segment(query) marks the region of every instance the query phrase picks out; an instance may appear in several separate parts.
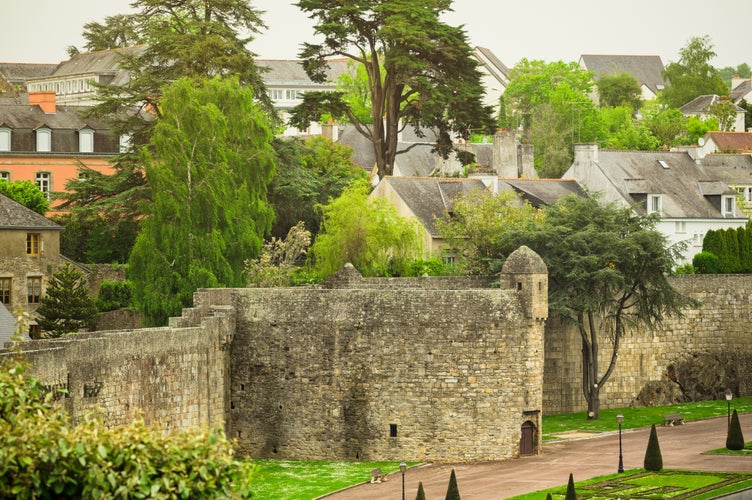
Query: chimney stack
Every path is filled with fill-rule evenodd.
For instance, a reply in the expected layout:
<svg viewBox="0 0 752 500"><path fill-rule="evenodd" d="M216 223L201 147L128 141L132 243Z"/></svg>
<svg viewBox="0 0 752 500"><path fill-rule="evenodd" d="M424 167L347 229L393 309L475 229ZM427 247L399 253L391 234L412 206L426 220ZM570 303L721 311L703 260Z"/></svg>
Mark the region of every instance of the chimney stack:
<svg viewBox="0 0 752 500"><path fill-rule="evenodd" d="M30 105L38 105L44 113L51 114L56 113L56 93L53 91L35 91L33 92L29 92L28 97L28 101Z"/></svg>

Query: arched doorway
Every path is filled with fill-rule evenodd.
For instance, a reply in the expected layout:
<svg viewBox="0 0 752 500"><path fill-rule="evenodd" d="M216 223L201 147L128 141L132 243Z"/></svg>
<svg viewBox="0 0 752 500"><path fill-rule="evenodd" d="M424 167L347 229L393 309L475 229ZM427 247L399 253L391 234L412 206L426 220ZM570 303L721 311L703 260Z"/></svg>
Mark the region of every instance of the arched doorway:
<svg viewBox="0 0 752 500"><path fill-rule="evenodd" d="M535 454L535 425L529 420L523 423L521 428L520 451L520 456L530 456Z"/></svg>

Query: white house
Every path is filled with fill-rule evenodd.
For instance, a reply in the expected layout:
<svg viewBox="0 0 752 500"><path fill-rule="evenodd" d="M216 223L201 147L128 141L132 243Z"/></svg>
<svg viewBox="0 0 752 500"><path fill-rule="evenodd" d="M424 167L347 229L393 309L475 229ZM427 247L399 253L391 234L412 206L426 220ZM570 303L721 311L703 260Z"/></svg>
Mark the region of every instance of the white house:
<svg viewBox="0 0 752 500"><path fill-rule="evenodd" d="M665 83L663 76L664 67L660 56L654 55L620 55L582 54L578 63L582 69L593 72L593 78L596 82L604 76L627 73L636 79L640 86L643 100L653 100L660 91L664 89ZM591 98L598 104L597 90Z"/></svg>
<svg viewBox="0 0 752 500"><path fill-rule="evenodd" d="M699 96L678 109L686 116L696 116L702 120L706 120L711 117L710 112L712 106L721 102L726 98L713 94ZM738 132L744 132L744 118L746 110L731 102L732 106L736 113L736 117L733 125L730 130Z"/></svg>

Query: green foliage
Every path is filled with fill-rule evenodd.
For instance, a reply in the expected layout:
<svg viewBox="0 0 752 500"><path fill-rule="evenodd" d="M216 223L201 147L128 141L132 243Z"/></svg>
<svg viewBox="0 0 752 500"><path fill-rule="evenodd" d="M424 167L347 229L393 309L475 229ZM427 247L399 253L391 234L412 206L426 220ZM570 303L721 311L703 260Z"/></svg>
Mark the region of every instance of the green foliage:
<svg viewBox="0 0 752 500"><path fill-rule="evenodd" d="M374 126L366 126L360 119L365 103L359 98L357 102L349 101L345 92L309 92L305 94L303 103L293 110L291 124L303 129L326 113L337 119L343 118L354 124L360 133L374 145L379 178L392 174L399 130L403 126L411 126L419 131L426 128L437 131L436 151L446 159L453 150L452 135L466 139L471 129L481 129L491 132L495 126L491 107L482 104L483 89L480 72L463 28L450 26L441 21L443 14L450 9L450 2L429 0L333 0L298 0L296 5L315 22L315 29L322 39L320 43L304 43L300 56L307 74L315 81L322 81L326 78L327 60L333 57L344 57L364 67L367 82L357 81L358 89L367 89L370 102L370 122Z"/></svg>
<svg viewBox="0 0 752 500"><path fill-rule="evenodd" d="M0 497L28 499L37 498L213 498L250 497L249 481L240 463L234 460L232 448L220 430L166 434L146 427L140 417L128 426L107 429L99 419L87 416L80 424L73 425L60 406L52 402L54 394L47 392L38 380L28 375L28 364L20 358L11 357L4 360L0 372L0 431L4 444L0 449Z"/></svg>
<svg viewBox="0 0 752 500"><path fill-rule="evenodd" d="M409 263L409 265L402 276L416 277L427 276L445 276L458 274L455 265L445 262L439 258L429 258L431 259L419 260L415 260Z"/></svg>
<svg viewBox="0 0 752 500"><path fill-rule="evenodd" d="M342 93L342 100L355 118L355 123L367 125L372 123L372 114L371 95L369 91L369 76L364 64L355 62L351 60L347 62L349 71L343 73L338 77L336 89ZM340 122L344 119L343 123L349 122L346 114L344 117L340 117ZM385 71L383 67L380 70L383 75Z"/></svg>
<svg viewBox="0 0 752 500"><path fill-rule="evenodd" d="M5 180L0 180L0 193L10 198L24 206L42 215L46 214L50 206L46 195L38 187L35 183L27 180L23 180L10 182Z"/></svg>
<svg viewBox="0 0 752 500"><path fill-rule="evenodd" d="M601 107L627 107L636 112L642 106L642 91L639 82L630 74L626 72L616 74L604 75L596 82Z"/></svg>
<svg viewBox="0 0 752 500"><path fill-rule="evenodd" d="M415 500L426 500L426 498L422 482L423 481L419 482L418 488Z"/></svg>
<svg viewBox="0 0 752 500"><path fill-rule="evenodd" d="M696 144L699 138L704 136L709 131L719 130L719 126L717 120L713 117L703 120L696 116L691 116L687 118L686 130L687 128L686 137L684 142L690 144Z"/></svg>
<svg viewBox="0 0 752 500"><path fill-rule="evenodd" d="M122 308L130 307L132 303L133 289L133 285L131 281L104 281L101 283L97 299L97 307L100 312L110 311Z"/></svg>
<svg viewBox="0 0 752 500"><path fill-rule="evenodd" d="M350 261L364 276L400 276L404 274L411 261L422 257L424 245L423 234L420 224L417 220L400 217L393 205L383 198L369 198L370 187L367 181L359 181L346 188L340 197L321 207L323 217L322 228L313 245L312 252L315 259L315 267L322 278L328 277Z"/></svg>
<svg viewBox="0 0 752 500"><path fill-rule="evenodd" d="M694 274L696 273L696 269L693 263L687 263L676 267L675 271L674 269L675 274L680 275L689 275Z"/></svg>
<svg viewBox="0 0 752 500"><path fill-rule="evenodd" d="M305 229L304 225L301 221L289 231L287 236L283 241L274 237L264 245L259 256L255 260L246 262L246 270L248 277L248 286L271 287L290 286L293 280L292 276L297 268L296 263L299 259L304 259L306 255L311 242L310 232Z"/></svg>
<svg viewBox="0 0 752 500"><path fill-rule="evenodd" d="M717 274L719 271L719 259L714 253L707 251L702 251L693 257L692 265L696 270L698 274Z"/></svg>
<svg viewBox="0 0 752 500"><path fill-rule="evenodd" d="M742 78L750 78L752 75L752 71L750 70L750 66L746 63L741 63L735 68L730 66L724 67L719 69L719 74L723 80L725 85L732 90L732 80L734 76L738 76Z"/></svg>
<svg viewBox="0 0 752 500"><path fill-rule="evenodd" d="M566 492L565 496L565 500L576 500L577 496L576 495L573 477L573 473L570 473Z"/></svg>
<svg viewBox="0 0 752 500"><path fill-rule="evenodd" d="M718 122L718 131L733 131L735 126L737 115L736 107L730 99L722 99L710 105L708 109L708 114Z"/></svg>
<svg viewBox="0 0 752 500"><path fill-rule="evenodd" d="M504 259L516 247L505 238L508 232L533 230L544 223L544 214L510 190L495 195L486 190L459 195L453 204L453 213L451 217L445 217L436 220L436 227L446 243L447 249L455 255L459 272L485 275L499 272Z"/></svg>
<svg viewBox="0 0 752 500"><path fill-rule="evenodd" d="M734 409L729 423L726 441L726 448L730 450L740 450L744 449L745 443L742 430L736 409Z"/></svg>
<svg viewBox="0 0 752 500"><path fill-rule="evenodd" d="M632 109L628 107L613 107L609 108L600 108L599 113L603 130L602 134L603 138L601 143L603 147L611 149L636 150L657 150L661 144L648 127L644 120L639 122L632 118Z"/></svg>
<svg viewBox="0 0 752 500"><path fill-rule="evenodd" d="M680 58L678 62L673 62L667 65L664 72L664 76L668 83L665 89L660 93L659 98L661 102L672 108L679 108L701 95L715 94L720 95L728 95L729 91L718 71L709 62L716 54L713 50L713 44L709 37L692 37L685 47L680 50Z"/></svg>
<svg viewBox="0 0 752 500"><path fill-rule="evenodd" d="M461 498L458 488L455 471L453 468L451 471L450 478L446 495L444 500L460 500Z"/></svg>
<svg viewBox="0 0 752 500"><path fill-rule="evenodd" d="M47 285L45 293L40 300L40 304L37 310L39 317L38 322L46 337L57 337L94 326L96 320L97 308L94 299L90 297L83 273L69 263L67 263L55 272Z"/></svg>
<svg viewBox="0 0 752 500"><path fill-rule="evenodd" d="M156 128L152 140L153 152L143 149L144 167L153 195L130 258L129 277L134 283L134 301L150 325L161 325L191 303L194 291L199 287L245 286L244 262L259 255L264 236L271 228L273 212L267 203L267 188L275 169L271 131L264 112L254 103L252 91L239 85L238 81L215 78L207 81L178 80L167 89L162 100L162 118Z"/></svg>
<svg viewBox="0 0 752 500"><path fill-rule="evenodd" d="M54 216L50 218L62 226L60 251L67 257L78 262L93 263L123 263L127 261L138 231L139 223L135 217L120 217L111 213L107 215L100 215L92 206L75 208L69 213Z"/></svg>
<svg viewBox="0 0 752 500"><path fill-rule="evenodd" d="M661 471L663 467L663 462L655 424L652 424L647 448L644 460L643 468L648 471Z"/></svg>
<svg viewBox="0 0 752 500"><path fill-rule="evenodd" d="M641 112L643 116L643 122L657 141L659 146L663 145L670 146L681 144L686 140L684 138L687 133L688 119L677 108L665 108L661 106L655 101L650 101L642 107Z"/></svg>

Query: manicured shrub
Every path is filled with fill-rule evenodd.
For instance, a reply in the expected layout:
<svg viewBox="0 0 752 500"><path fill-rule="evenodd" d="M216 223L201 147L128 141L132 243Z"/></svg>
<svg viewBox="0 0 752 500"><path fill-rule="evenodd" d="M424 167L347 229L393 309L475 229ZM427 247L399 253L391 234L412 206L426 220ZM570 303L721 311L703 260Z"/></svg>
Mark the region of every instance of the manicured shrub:
<svg viewBox="0 0 752 500"><path fill-rule="evenodd" d="M702 251L694 256L692 264L698 274L717 274L719 271L719 258L714 254L707 251Z"/></svg>
<svg viewBox="0 0 752 500"><path fill-rule="evenodd" d="M546 497L546 500L553 500L551 493L548 493Z"/></svg>
<svg viewBox="0 0 752 500"><path fill-rule="evenodd" d="M734 409L728 429L726 444L726 448L730 450L740 450L744 449L745 442L736 409Z"/></svg>
<svg viewBox="0 0 752 500"><path fill-rule="evenodd" d="M417 490L416 500L426 500L426 498L422 482L419 482L418 491Z"/></svg>
<svg viewBox="0 0 752 500"><path fill-rule="evenodd" d="M644 460L644 469L648 471L658 471L662 470L663 466L662 456L660 448L655 424L652 424L647 448Z"/></svg>
<svg viewBox="0 0 752 500"><path fill-rule="evenodd" d="M132 293L133 289L132 282L127 281L104 281L101 283L97 299L97 306L100 312L110 311L132 306Z"/></svg>
<svg viewBox="0 0 752 500"><path fill-rule="evenodd" d="M460 494L458 488L456 477L454 468L452 469L449 483L446 495L444 500L460 500Z"/></svg>
<svg viewBox="0 0 752 500"><path fill-rule="evenodd" d="M577 496L576 495L573 477L573 473L570 473L567 488L565 499L566 500L576 500Z"/></svg>

